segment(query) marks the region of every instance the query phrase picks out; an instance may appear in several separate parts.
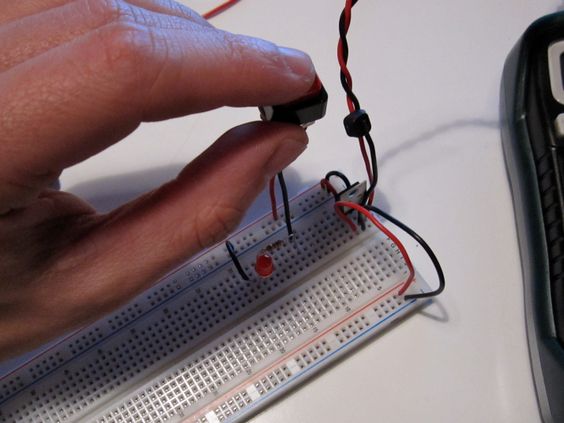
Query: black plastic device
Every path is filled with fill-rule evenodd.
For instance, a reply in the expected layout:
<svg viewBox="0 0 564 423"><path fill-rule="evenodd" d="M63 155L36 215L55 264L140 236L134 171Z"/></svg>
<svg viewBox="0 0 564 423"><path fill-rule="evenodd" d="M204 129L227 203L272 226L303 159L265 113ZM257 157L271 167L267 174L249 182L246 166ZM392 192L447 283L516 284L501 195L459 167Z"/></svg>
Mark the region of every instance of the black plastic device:
<svg viewBox="0 0 564 423"><path fill-rule="evenodd" d="M259 107L262 120L269 121L291 123L307 127L325 116L327 108L328 99L328 95L319 77L316 75L314 82L309 91L302 97L289 103L279 105Z"/></svg>
<svg viewBox="0 0 564 423"><path fill-rule="evenodd" d="M507 58L504 70L501 93L502 138L506 163L512 191L519 239L524 283L526 323L531 362L539 406L544 423L564 421L564 13L558 13L539 19L529 27Z"/></svg>

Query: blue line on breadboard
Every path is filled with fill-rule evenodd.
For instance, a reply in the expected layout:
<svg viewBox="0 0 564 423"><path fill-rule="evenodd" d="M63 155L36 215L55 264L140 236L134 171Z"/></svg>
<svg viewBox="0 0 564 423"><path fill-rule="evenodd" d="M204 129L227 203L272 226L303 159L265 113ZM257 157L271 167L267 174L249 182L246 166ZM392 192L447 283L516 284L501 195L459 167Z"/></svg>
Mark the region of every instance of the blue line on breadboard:
<svg viewBox="0 0 564 423"><path fill-rule="evenodd" d="M190 288L194 287L205 279L211 276L232 262L228 259L227 261L208 273L203 274L191 283L164 300L164 301L154 306L122 326L111 332L105 337L99 340L79 353L69 358L70 359L53 368L32 382L26 385L7 397L2 401L0 401L0 405L2 405L16 396L25 390L35 385L52 374L64 365L80 357L111 338L114 335L129 327L134 323L170 302ZM242 255L254 248L257 245L266 241L281 232L286 230L284 225L263 239L237 254ZM294 219L293 222L299 222L334 198L329 197L307 212ZM171 274L180 270L184 267L190 266L190 261L170 273ZM267 214L253 223L256 223L269 215ZM200 256L196 256L192 261L196 260Z"/></svg>

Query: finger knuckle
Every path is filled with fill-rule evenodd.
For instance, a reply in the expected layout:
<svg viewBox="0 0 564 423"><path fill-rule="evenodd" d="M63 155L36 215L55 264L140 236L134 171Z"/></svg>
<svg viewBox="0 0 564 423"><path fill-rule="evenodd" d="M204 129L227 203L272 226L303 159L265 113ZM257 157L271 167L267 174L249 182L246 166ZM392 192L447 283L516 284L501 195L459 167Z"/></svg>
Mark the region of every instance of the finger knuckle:
<svg viewBox="0 0 564 423"><path fill-rule="evenodd" d="M222 41L227 47L228 58L230 63L241 64L247 63L247 53L248 47L247 42L244 41L242 37L225 31L222 35Z"/></svg>
<svg viewBox="0 0 564 423"><path fill-rule="evenodd" d="M131 84L138 85L151 80L152 75L159 64L164 61L159 58L158 49L151 30L145 27L129 22L122 21L106 26L100 33L98 38L99 52L102 56L104 70L108 76L115 79L124 90L132 89Z"/></svg>
<svg viewBox="0 0 564 423"><path fill-rule="evenodd" d="M117 22L127 22L132 21L131 7L120 0L83 0L83 6L87 14L103 24L107 24Z"/></svg>
<svg viewBox="0 0 564 423"><path fill-rule="evenodd" d="M269 41L264 40L259 38L251 37L244 35L234 34L224 31L222 34L222 40L229 50L231 55L231 59L235 60L240 63L248 63L252 66L256 66L257 60L278 61L281 59L279 50L277 46Z"/></svg>
<svg viewBox="0 0 564 423"><path fill-rule="evenodd" d="M264 40L252 37L229 33L230 32L222 32L222 42L226 45L229 56L228 58L231 63L237 64L237 72L252 74L255 72L257 66L269 68L273 64L270 62L278 62L280 59L278 48L273 44Z"/></svg>
<svg viewBox="0 0 564 423"><path fill-rule="evenodd" d="M103 34L102 39L104 46L104 50L111 64L127 63L134 62L135 65L141 60L145 60L150 52L152 44L148 34L148 30L133 23L123 21L109 25Z"/></svg>
<svg viewBox="0 0 564 423"><path fill-rule="evenodd" d="M192 229L187 235L195 241L199 249L204 249L226 238L236 227L244 213L240 208L234 206L217 203L217 204L204 207L197 213Z"/></svg>
<svg viewBox="0 0 564 423"><path fill-rule="evenodd" d="M223 40L227 47L228 57L228 62L233 64L232 69L236 70L237 74L244 79L250 79L255 77L257 68L264 69L270 67L268 62L274 60L278 55L275 50L270 51L274 45L266 41L247 36L228 33L224 33Z"/></svg>

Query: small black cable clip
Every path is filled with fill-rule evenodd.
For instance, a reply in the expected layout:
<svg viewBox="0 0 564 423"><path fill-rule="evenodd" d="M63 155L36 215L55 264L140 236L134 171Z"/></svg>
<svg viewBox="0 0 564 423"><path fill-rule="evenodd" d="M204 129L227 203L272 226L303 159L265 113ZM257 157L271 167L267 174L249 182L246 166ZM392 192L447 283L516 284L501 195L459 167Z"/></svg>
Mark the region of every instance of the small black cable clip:
<svg viewBox="0 0 564 423"><path fill-rule="evenodd" d="M366 111L362 109L358 109L346 116L343 123L347 134L351 137L357 138L366 137L369 133L371 129L371 124L369 116Z"/></svg>

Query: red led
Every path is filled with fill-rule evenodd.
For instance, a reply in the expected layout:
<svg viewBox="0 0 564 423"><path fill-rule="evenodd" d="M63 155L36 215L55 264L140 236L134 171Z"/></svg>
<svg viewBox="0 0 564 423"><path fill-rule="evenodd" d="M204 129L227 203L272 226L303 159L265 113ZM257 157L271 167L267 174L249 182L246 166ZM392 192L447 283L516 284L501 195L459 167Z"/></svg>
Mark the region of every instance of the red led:
<svg viewBox="0 0 564 423"><path fill-rule="evenodd" d="M266 278L272 275L274 269L274 265L273 258L269 254L265 252L260 252L256 258L255 269L257 273L260 277Z"/></svg>

